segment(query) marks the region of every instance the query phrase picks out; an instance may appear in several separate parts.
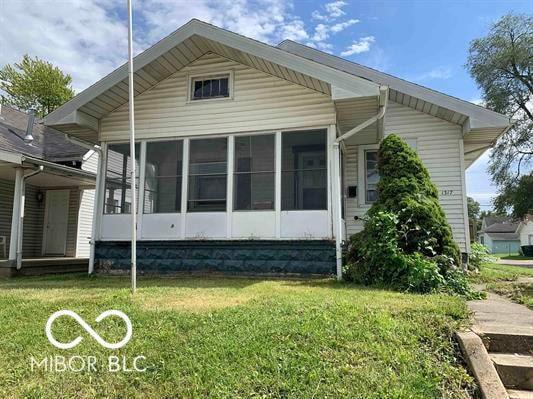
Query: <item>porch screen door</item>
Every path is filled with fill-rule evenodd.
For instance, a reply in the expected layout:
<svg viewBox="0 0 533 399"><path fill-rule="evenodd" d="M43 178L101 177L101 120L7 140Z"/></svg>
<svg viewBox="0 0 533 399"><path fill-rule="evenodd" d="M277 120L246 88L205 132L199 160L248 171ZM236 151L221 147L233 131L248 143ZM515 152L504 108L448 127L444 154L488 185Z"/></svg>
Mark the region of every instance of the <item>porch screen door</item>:
<svg viewBox="0 0 533 399"><path fill-rule="evenodd" d="M46 193L46 204L44 226L44 255L57 255L64 256L66 252L67 229L68 225L69 197L69 190L48 190Z"/></svg>

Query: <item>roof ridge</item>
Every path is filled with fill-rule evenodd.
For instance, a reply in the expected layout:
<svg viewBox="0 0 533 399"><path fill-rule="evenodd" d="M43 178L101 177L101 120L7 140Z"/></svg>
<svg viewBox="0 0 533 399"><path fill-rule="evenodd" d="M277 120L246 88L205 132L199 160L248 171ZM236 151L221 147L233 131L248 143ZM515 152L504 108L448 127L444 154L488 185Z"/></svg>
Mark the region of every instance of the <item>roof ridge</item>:
<svg viewBox="0 0 533 399"><path fill-rule="evenodd" d="M485 111L488 111L499 116L505 115L498 112L482 106L463 99L422 85L397 76L391 74L347 59L334 54L331 54L295 41L290 39L285 39L276 46L285 52L290 52L280 47L284 43L291 43L319 53L328 56L350 63L362 68L381 74L386 75L392 78L401 80L404 82L417 86L426 90L429 90L440 95L444 95L455 99L465 103L470 106L474 106L479 108Z"/></svg>

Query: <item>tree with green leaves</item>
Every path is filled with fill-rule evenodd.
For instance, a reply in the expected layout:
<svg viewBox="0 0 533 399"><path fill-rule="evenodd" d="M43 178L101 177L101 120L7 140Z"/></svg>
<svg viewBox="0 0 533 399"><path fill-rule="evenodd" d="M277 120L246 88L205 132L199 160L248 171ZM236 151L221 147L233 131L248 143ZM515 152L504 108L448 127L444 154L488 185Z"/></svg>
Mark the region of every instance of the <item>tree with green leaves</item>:
<svg viewBox="0 0 533 399"><path fill-rule="evenodd" d="M480 210L480 204L476 200L471 197L467 197L467 203L468 215L469 219L477 220L479 218Z"/></svg>
<svg viewBox="0 0 533 399"><path fill-rule="evenodd" d="M70 99L74 96L74 91L71 86L72 82L71 76L62 72L59 68L48 62L35 57L34 59L28 55L24 55L22 61L13 65L9 64L0 69L0 90L4 92L1 97L2 103L22 110L35 109L37 113L41 117L51 112Z"/></svg>
<svg viewBox="0 0 533 399"><path fill-rule="evenodd" d="M528 214L533 214L533 174L529 175L525 175L520 178L516 184L504 188L495 200L495 209L501 213L505 213L507 209L511 209L511 216L517 219L521 219Z"/></svg>
<svg viewBox="0 0 533 399"><path fill-rule="evenodd" d="M483 93L483 99L489 109L509 115L515 122L512 128L505 133L498 141L490 156L489 171L499 190L495 203L514 208L514 204L509 202L509 198L516 198L508 193L516 191L523 175L530 174L533 162L533 16L508 14L492 25L487 36L471 41L467 67ZM527 194L533 196L532 191Z"/></svg>

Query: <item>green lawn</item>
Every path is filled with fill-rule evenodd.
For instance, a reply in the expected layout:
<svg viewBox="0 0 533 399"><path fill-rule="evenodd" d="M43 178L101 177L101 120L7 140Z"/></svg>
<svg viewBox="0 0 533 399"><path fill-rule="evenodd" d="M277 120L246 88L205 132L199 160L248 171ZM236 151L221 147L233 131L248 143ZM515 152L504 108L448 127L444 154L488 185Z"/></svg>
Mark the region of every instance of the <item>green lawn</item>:
<svg viewBox="0 0 533 399"><path fill-rule="evenodd" d="M98 398L107 397L130 398L376 398L468 398L476 388L460 362L451 333L466 322L467 314L465 303L459 298L442 295L413 295L347 285L328 280L296 281L277 281L213 278L139 279L139 291L132 299L126 278L71 276L0 280L0 398ZM104 360L111 354L125 355L129 360L138 355L146 356L147 371L143 373L110 373L104 370L83 373L30 371L30 356L37 358L54 355L92 355ZM53 326L54 337L67 343L79 335L85 337L80 345L70 350L60 350L51 345L43 332L48 316L59 309L69 309L78 313L108 342L122 339L125 328L119 319L108 318L98 325L94 320L104 310L117 309L126 313L133 322L133 337L125 347L119 350L102 349L73 319L59 318Z"/></svg>

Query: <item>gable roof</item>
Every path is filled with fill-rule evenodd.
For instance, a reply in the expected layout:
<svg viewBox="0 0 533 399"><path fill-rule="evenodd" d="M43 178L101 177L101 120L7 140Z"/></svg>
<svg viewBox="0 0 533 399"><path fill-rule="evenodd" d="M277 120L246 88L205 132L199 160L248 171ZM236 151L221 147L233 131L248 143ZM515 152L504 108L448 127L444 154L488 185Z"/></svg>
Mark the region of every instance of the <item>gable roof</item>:
<svg viewBox="0 0 533 399"><path fill-rule="evenodd" d="M390 99L410 106L412 97L442 108L438 109L426 106L426 110L442 118L447 119L446 111L452 111L462 115L464 117L455 116L455 123L462 124L468 116L470 120L470 129L490 127L506 128L510 122L508 117L480 106L399 78L339 57L309 47L290 40L284 40L277 47L291 53L343 71L355 76L361 77L382 85L387 85L391 90ZM424 105L415 104L415 108L424 109Z"/></svg>
<svg viewBox="0 0 533 399"><path fill-rule="evenodd" d="M484 218L483 223L485 227L482 232L487 233L516 233L518 227L520 223L508 217L502 216L489 216Z"/></svg>
<svg viewBox="0 0 533 399"><path fill-rule="evenodd" d="M134 58L133 62L135 95L139 95L200 57L211 52L272 75L332 96L333 100L352 97L372 97L381 95L379 88L385 85L391 87L389 98L418 110L463 126L465 134L465 164L469 165L509 127L509 119L505 116L464 101L319 51L290 41L284 41L277 48L198 20L193 19ZM124 64L45 117L45 123L65 133L93 143L97 143L99 120L128 101L128 65Z"/></svg>
<svg viewBox="0 0 533 399"><path fill-rule="evenodd" d="M6 151L20 154L48 161L55 162L75 160L81 160L87 150L68 141L61 132L46 126L40 120L36 119L33 128L32 133L34 140L29 144L24 141L28 122L28 115L23 112L4 105L0 107L0 149Z"/></svg>
<svg viewBox="0 0 533 399"><path fill-rule="evenodd" d="M379 85L366 79L356 78L349 74L311 60L308 60L275 47L214 26L198 20L193 19L137 56L133 60L135 95L140 94L205 54L212 52L267 73L331 95L332 87L337 87L362 97L379 95ZM45 117L45 123L66 132L93 142L98 140L93 134L97 129L99 119L128 101L128 65L124 64Z"/></svg>

